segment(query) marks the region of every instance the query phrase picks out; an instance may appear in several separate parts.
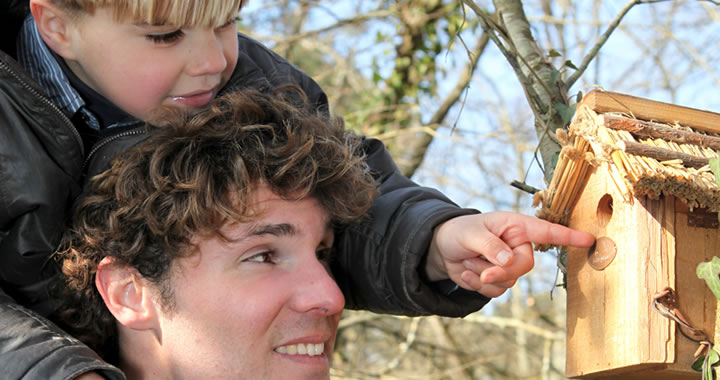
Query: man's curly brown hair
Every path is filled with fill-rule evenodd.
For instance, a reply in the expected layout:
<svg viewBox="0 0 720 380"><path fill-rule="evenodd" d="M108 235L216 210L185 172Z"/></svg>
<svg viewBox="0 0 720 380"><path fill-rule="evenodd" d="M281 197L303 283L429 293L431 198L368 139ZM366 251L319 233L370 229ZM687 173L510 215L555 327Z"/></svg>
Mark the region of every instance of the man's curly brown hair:
<svg viewBox="0 0 720 380"><path fill-rule="evenodd" d="M192 254L191 239L198 234L214 234L223 237L219 230L228 221L247 222L258 216L250 203L254 185L265 184L276 194L287 199L316 198L328 212L336 226L364 218L377 192L377 184L368 171L360 147L361 139L345 131L341 118L331 120L324 114L310 111L306 103L298 101L300 90L286 89L271 96L250 90L235 93L216 99L206 111L191 114L175 109L166 109L158 119L166 120L163 126L148 128L148 138L113 160L110 169L93 178L89 192L76 209L71 225L63 239L63 247L57 254L71 299L61 317L73 334L96 350L108 360L112 360L117 349L117 334L115 322L94 285L97 265L105 257L112 257L117 264L131 266L160 289L162 306L172 309L172 290L168 285L169 270L174 259Z"/></svg>

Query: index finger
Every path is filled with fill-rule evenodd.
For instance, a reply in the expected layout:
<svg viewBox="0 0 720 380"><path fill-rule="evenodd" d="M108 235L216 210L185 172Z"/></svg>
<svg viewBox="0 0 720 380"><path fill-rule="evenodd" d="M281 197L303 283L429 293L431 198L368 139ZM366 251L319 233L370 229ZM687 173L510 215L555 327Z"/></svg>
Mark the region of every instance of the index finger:
<svg viewBox="0 0 720 380"><path fill-rule="evenodd" d="M562 246L589 247L595 242L595 238L592 234L582 231L572 229L562 225L553 223L534 217L527 216L524 220L525 230L529 241L538 244L549 244Z"/></svg>

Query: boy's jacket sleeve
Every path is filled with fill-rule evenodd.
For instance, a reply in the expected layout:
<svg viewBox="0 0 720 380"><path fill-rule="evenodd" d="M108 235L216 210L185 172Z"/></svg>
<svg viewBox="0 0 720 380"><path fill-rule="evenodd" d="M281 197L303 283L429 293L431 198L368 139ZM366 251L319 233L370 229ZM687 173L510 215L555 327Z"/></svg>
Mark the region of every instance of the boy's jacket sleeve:
<svg viewBox="0 0 720 380"><path fill-rule="evenodd" d="M381 183L381 194L372 207L371 220L348 227L336 237L337 258L332 265L332 271L346 297L347 308L371 310L375 312L408 315L427 315L432 314L459 317L480 309L489 299L476 293L459 289L447 295L421 276L423 265L434 227L455 216L477 213L476 210L460 208L436 190L419 186L401 174L381 141L374 139L365 139L364 145L368 166ZM300 86L307 95L310 102L319 109L329 112L327 96L315 81L284 59L257 42L240 34L239 61L229 88L253 87L269 90L282 84L291 83Z"/></svg>
<svg viewBox="0 0 720 380"><path fill-rule="evenodd" d="M365 139L364 146L369 168L380 182L380 196L374 201L369 220L348 226L336 236L336 257L332 265L333 273L345 295L347 308L368 310L376 312L415 316L432 314L454 317L462 317L481 308L490 300L478 293L459 289L447 295L422 275L427 251L436 226L453 217L477 213L476 210L460 208L439 192L430 188L419 186L400 173L383 144L377 139Z"/></svg>

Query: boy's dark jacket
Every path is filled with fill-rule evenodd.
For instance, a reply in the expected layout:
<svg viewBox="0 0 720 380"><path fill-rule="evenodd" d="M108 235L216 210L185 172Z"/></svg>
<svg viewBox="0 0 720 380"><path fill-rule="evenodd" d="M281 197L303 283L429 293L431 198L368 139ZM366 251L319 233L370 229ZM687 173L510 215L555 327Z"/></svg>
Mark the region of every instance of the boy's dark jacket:
<svg viewBox="0 0 720 380"><path fill-rule="evenodd" d="M0 31L2 38L0 57L0 366L2 379L71 379L93 368L109 378L124 378L121 373L101 360L90 350L45 319L57 306L48 293L48 287L56 268L48 259L56 247L73 202L81 193L83 179L104 169L115 154L142 139L144 128L137 128L125 136L113 132L109 142L94 150L89 161L76 127L43 95L44 91L35 84L9 54L15 55L14 40L22 20L27 14L28 0L0 0ZM452 217L477 212L458 207L437 191L416 185L401 175L381 142L373 139L365 139L368 165L381 181L381 195L373 206L371 222L350 226L337 236L338 257L332 269L350 308L397 314L463 316L482 307L488 299L474 293L458 290L446 296L421 276L420 272L434 227ZM299 84L317 107L327 107L327 97L312 79L257 42L239 35L240 55L238 65L225 91L249 86L268 91L281 83Z"/></svg>

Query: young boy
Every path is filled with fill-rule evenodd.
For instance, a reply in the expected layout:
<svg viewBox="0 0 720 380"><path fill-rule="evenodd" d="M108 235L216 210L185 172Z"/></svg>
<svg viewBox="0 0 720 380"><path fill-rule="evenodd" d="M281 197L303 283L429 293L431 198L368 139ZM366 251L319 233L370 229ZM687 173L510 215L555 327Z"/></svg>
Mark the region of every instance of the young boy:
<svg viewBox="0 0 720 380"><path fill-rule="evenodd" d="M165 119L163 127L113 161L112 168L94 179L88 195L76 210L60 256L71 297L80 299L78 306L66 308L75 333L132 379L327 379L337 329L344 303L343 295L327 270L334 239L333 229L365 218L377 191L377 184L366 170L357 137L345 133L341 120L330 122L327 118L299 109L278 97L272 97L253 91L238 91L216 99L209 110L189 118L178 112Z"/></svg>
<svg viewBox="0 0 720 380"><path fill-rule="evenodd" d="M55 248L71 203L78 197L83 179L103 171L112 157L142 139L143 121L152 121L155 108L166 105L199 110L218 94L249 87L266 92L290 82L301 87L317 110L328 113L327 96L310 78L260 44L235 33L235 18L244 1L176 1L30 0L33 17L27 19L20 32L17 55L24 68L19 67L10 57L0 56L0 122L3 126L0 149L4 160L0 163L1 243L0 286L18 302L48 316L56 307L47 295L47 284L54 272L42 265ZM475 210L461 209L435 190L420 187L400 175L381 142L368 138L363 143L368 165L380 182L381 194L373 204L371 220L349 226L335 236L339 255L332 268L349 307L410 315L436 314L459 317L481 308L490 297L499 296L533 266L531 242L590 246L593 237L528 217L509 213L478 214ZM57 344L58 340L41 326L23 336L38 336ZM17 308L13 306L7 319L0 309L0 323L16 324ZM8 8L18 9L14 0ZM32 367L32 358L23 362Z"/></svg>

